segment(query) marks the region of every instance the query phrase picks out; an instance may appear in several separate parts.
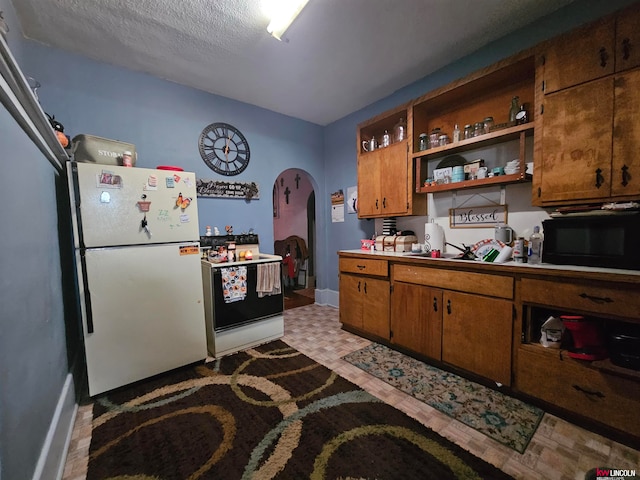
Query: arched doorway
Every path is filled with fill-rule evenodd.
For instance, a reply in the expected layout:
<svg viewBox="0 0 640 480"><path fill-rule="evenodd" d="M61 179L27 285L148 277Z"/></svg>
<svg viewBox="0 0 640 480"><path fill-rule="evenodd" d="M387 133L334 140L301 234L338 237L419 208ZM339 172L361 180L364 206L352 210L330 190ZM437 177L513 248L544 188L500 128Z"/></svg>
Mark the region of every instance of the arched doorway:
<svg viewBox="0 0 640 480"><path fill-rule="evenodd" d="M285 309L315 302L315 257L316 239L315 194L312 178L308 173L300 169L293 168L283 171L276 179L273 186L273 216L274 238L274 252L285 257L283 285L285 295Z"/></svg>

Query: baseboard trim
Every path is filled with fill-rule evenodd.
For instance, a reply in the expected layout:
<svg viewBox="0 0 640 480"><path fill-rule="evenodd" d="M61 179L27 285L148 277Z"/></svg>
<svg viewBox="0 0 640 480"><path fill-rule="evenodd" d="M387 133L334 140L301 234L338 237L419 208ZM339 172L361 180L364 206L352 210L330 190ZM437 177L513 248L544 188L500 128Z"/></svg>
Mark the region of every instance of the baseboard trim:
<svg viewBox="0 0 640 480"><path fill-rule="evenodd" d="M76 399L73 376L70 372L66 378L42 449L33 476L33 480L60 480L63 476L67 454L72 434L78 407Z"/></svg>
<svg viewBox="0 0 640 480"><path fill-rule="evenodd" d="M315 289L315 303L319 305L328 306L338 308L339 304L339 292L328 289Z"/></svg>

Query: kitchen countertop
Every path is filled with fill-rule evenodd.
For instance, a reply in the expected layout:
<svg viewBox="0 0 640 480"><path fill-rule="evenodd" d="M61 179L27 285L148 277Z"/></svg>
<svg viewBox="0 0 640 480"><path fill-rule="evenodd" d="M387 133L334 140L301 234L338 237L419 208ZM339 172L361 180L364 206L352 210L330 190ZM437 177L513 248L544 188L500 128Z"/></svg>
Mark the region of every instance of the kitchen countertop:
<svg viewBox="0 0 640 480"><path fill-rule="evenodd" d="M402 263L420 264L431 267L444 267L465 270L484 271L488 273L496 272L532 274L540 273L546 275L553 274L559 277L563 276L576 278L605 277L612 281L630 282L640 284L640 271L568 265L559 265L544 263L539 264L517 263L513 261L498 263L456 259L459 253L445 253L443 258L420 257L412 256L410 252L373 251L360 249L339 250L338 255L378 258L385 258L392 261Z"/></svg>
<svg viewBox="0 0 640 480"><path fill-rule="evenodd" d="M226 267L241 266L251 264L270 262L278 261L282 261L282 257L278 255L260 253L257 258L253 258L252 260L246 260L230 262L224 262L216 263L203 259L201 259L202 264L210 266L212 268L220 267L221 268Z"/></svg>

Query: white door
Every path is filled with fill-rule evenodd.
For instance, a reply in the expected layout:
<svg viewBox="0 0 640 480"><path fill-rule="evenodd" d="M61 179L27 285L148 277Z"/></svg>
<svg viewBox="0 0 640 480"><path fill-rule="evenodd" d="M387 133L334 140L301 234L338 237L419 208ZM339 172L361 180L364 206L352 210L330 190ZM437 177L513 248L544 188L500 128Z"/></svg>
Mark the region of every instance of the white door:
<svg viewBox="0 0 640 480"><path fill-rule="evenodd" d="M196 183L195 173L83 163L69 163L68 165L70 181L73 182L72 167L77 164L77 190L72 190L72 197L79 206L80 218L74 218L74 227L78 234L81 228L85 248L97 247L192 241L199 240ZM81 246L76 235L76 249ZM143 228L143 219L147 228Z"/></svg>
<svg viewBox="0 0 640 480"><path fill-rule="evenodd" d="M83 323L90 396L206 358L207 352L199 249L197 243L187 243L86 250L85 259L86 283L80 271L81 294L86 299L83 303ZM88 286L88 302L84 286ZM90 305L91 315L86 312Z"/></svg>

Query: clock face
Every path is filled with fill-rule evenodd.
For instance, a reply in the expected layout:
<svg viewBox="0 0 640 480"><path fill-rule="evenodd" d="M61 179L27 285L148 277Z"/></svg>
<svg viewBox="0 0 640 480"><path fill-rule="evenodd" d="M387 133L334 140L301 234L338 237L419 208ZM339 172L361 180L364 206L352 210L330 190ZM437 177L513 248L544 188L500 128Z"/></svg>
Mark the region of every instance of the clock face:
<svg viewBox="0 0 640 480"><path fill-rule="evenodd" d="M250 157L250 150L247 140L239 130L231 125L224 123L214 123L204 128L199 139L199 149L202 159L211 169L220 174L229 176L236 175L245 170L248 165Z"/></svg>

